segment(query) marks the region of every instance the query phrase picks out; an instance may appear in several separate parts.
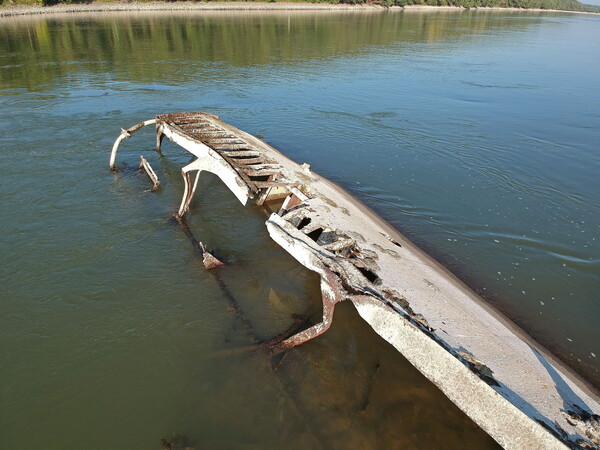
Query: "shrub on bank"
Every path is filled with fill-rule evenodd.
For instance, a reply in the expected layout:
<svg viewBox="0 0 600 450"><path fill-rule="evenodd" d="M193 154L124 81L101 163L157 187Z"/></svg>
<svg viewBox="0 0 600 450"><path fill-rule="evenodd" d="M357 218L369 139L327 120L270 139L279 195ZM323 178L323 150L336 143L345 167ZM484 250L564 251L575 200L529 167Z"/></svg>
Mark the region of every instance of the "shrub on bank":
<svg viewBox="0 0 600 450"><path fill-rule="evenodd" d="M600 6L587 5L575 0L382 0L377 3L387 6L403 6L412 5L435 6L455 6L468 8L481 7L503 7L533 9L549 9L590 12L600 12ZM339 0L340 3L364 3L365 0Z"/></svg>

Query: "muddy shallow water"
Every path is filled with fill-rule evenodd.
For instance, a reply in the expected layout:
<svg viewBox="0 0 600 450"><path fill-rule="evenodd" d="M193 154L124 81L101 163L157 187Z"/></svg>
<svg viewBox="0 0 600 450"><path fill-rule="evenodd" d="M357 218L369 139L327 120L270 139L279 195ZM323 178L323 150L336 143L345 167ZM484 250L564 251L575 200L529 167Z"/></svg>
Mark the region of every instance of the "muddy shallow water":
<svg viewBox="0 0 600 450"><path fill-rule="evenodd" d="M158 440L178 432L198 448L435 448L494 447L492 441L359 319L351 304L340 305L330 332L290 353L274 368L268 357L243 350L250 342L247 329L232 312L217 283L203 268L182 231L169 218L179 206L182 184L179 172L190 156L167 143L164 159L146 151L153 147L152 130L143 130L122 146L118 163L135 167L144 152L161 178L161 190L151 194L149 180L134 170L114 174L107 170L109 148L120 129L162 112L205 110L266 140L296 160L339 183L484 293L493 303L590 378L598 380L599 329L598 190L600 97L594 83L600 74L599 19L585 16L524 13L369 13L153 14L11 19L0 20L0 102L4 114L0 128L2 284L0 310L1 361L0 440L2 448L158 448ZM217 179L206 177L192 206L189 225L227 264L220 275L260 339L268 339L290 326L292 313L319 317L318 281L268 238L261 209L244 209Z"/></svg>

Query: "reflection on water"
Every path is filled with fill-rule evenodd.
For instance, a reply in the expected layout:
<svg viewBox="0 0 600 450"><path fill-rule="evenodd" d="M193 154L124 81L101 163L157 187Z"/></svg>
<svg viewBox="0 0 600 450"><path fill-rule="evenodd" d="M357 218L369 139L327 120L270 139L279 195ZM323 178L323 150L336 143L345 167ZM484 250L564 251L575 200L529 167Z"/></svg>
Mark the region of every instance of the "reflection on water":
<svg viewBox="0 0 600 450"><path fill-rule="evenodd" d="M236 72L245 67L268 65L276 61L293 65L340 56L367 55L375 48L395 44L409 48L414 44L433 43L450 39L476 40L490 28L494 29L506 24L493 14L462 15L451 21L440 20L433 14L384 14L368 11L361 13L308 13L266 12L229 15L217 12L199 12L173 13L169 17L154 13L107 13L104 17L84 16L40 19L27 17L6 18L0 31L4 56L3 67L12 69L0 71L0 81L5 88L49 89L59 78L85 73L114 73L120 80L150 82L161 79L168 84L193 81L194 73L189 66L202 70L204 78L215 79L225 76L239 76ZM528 20L512 20L510 25L513 32L532 23L529 19L540 14L529 13Z"/></svg>
<svg viewBox="0 0 600 450"><path fill-rule="evenodd" d="M599 97L593 87L599 75L598 18L558 14L422 13L167 14L146 14L3 19L0 23L0 152L2 213L0 250L4 256L0 289L0 357L3 361L0 446L4 448L158 448L159 439L184 434L196 448L435 448L494 447L494 443L361 321L350 304L339 307L330 332L291 352L274 368L265 355L247 352L249 334L170 217L177 208L182 187L180 169L190 158L170 144L165 146L165 158L147 154L162 181L160 191L150 194L146 177L132 169L115 175L106 170L108 150L119 129L161 112L207 110L254 134L260 134L286 154L343 185L477 287L499 307L586 374L597 381L599 260L598 185ZM206 176L191 209L190 227L227 265L220 274L259 338L267 339L289 327L294 313L320 317L318 282L266 236L262 211L242 208L218 181ZM134 167L154 142L147 129L124 144L119 163Z"/></svg>

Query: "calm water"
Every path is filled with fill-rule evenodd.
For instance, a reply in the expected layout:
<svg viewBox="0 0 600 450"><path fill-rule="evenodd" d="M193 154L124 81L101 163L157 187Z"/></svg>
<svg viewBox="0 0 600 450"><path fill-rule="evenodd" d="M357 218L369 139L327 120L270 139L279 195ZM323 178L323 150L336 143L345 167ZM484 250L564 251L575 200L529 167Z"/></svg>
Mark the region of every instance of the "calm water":
<svg viewBox="0 0 600 450"><path fill-rule="evenodd" d="M529 332L599 384L600 241L600 18L594 16L481 13L254 14L231 16L211 14L81 16L0 20L0 189L1 209L0 362L0 448L158 448L158 440L176 433L198 448L487 448L495 444L359 319L350 303L338 308L333 328L322 337L290 352L275 369L264 355L243 351L253 338L265 340L290 326L294 312L319 317L318 280L271 242L264 230L264 212L243 208L219 182L207 176L193 205L190 226L228 265L220 275L254 329L249 331L233 312L217 282L203 270L181 230L168 219L178 206L182 187L179 170L190 158L174 146L165 145L165 158L146 153L162 181L160 192L150 194L148 178L132 170L116 175L107 170L108 151L120 128L164 112L204 110L265 139L294 159L341 184L460 275ZM118 164L136 167L140 154L154 146L152 130L145 130L123 145Z"/></svg>

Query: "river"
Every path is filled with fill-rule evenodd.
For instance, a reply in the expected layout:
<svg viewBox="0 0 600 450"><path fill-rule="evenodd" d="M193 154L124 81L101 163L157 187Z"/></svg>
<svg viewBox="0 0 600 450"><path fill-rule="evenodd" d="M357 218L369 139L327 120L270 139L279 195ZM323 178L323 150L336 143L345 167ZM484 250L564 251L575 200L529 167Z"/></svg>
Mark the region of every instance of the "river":
<svg viewBox="0 0 600 450"><path fill-rule="evenodd" d="M239 128L258 135L296 161L340 184L467 282L486 299L590 381L600 386L600 259L598 249L600 238L600 17L559 13L471 12L399 12L121 13L0 19L0 170L1 228L0 343L0 448L158 448L160 438L185 440L194 448L493 448L496 444L364 323L350 304L339 305L331 331L289 353L275 366L264 354L246 351L250 334L170 216L177 210L182 190L180 168L190 160L186 152L166 143L163 159L154 154L152 130L144 130L122 145L118 164L130 168L116 175L108 170L108 152L120 129L163 112L210 111ZM188 221L195 234L228 263L219 273L260 340L267 340L290 326L292 313L320 317L318 281L268 238L261 209L245 209L217 179L204 178ZM148 179L135 170L141 153L148 157L162 182L159 192L151 193Z"/></svg>

